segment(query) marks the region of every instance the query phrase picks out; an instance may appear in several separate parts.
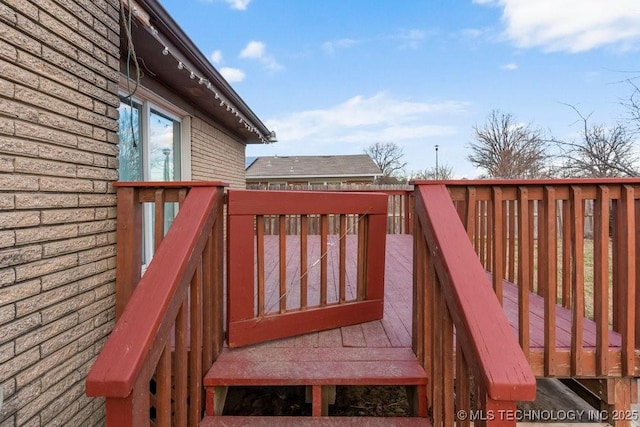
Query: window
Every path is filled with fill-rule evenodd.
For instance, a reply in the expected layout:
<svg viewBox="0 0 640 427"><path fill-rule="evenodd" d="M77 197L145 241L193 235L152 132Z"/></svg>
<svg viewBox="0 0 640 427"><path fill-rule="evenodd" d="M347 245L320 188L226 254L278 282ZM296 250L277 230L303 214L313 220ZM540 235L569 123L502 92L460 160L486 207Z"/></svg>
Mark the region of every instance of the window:
<svg viewBox="0 0 640 427"><path fill-rule="evenodd" d="M121 181L173 181L181 179L181 121L164 112L151 108L148 103L140 103L122 99L120 104L119 131L120 146L119 161L119 175ZM145 127L148 131L144 131Z"/></svg>
<svg viewBox="0 0 640 427"><path fill-rule="evenodd" d="M189 135L188 128L190 124L189 117L170 112L144 99L121 98L119 109L119 181L177 181L190 179L189 165L184 163L185 159L189 162L189 155L182 155L190 150ZM154 210L152 204L146 204L143 208L143 264L148 264L153 256L154 241L153 236ZM166 233L177 213L177 204L166 204L165 209L165 218L164 229Z"/></svg>

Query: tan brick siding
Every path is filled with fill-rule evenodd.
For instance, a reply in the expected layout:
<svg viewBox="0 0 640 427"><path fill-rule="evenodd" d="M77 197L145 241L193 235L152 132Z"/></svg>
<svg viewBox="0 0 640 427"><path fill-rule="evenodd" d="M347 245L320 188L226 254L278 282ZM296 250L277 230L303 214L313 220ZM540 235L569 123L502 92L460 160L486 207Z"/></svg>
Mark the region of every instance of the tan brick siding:
<svg viewBox="0 0 640 427"><path fill-rule="evenodd" d="M117 179L117 122L119 62L119 0L0 0L0 382L4 395L0 418L0 427L55 425L85 426L103 424L104 400L87 398L83 390L85 377L114 323L114 307L116 200L111 182Z"/></svg>
<svg viewBox="0 0 640 427"><path fill-rule="evenodd" d="M231 188L245 188L245 145L219 129L195 116L192 120L191 142L192 160L192 180L221 180L229 183Z"/></svg>

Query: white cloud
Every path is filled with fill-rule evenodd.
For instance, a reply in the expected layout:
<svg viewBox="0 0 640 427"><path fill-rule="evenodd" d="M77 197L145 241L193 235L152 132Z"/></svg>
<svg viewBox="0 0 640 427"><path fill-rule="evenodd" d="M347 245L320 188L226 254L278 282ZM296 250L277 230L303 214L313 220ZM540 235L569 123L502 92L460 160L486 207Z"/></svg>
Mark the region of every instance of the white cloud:
<svg viewBox="0 0 640 427"><path fill-rule="evenodd" d="M265 55L266 47L265 43L257 41L250 41L242 51L241 50L240 57L243 58L248 58L259 59Z"/></svg>
<svg viewBox="0 0 640 427"><path fill-rule="evenodd" d="M508 63L500 67L504 70L509 71L514 71L518 69L518 64L514 63Z"/></svg>
<svg viewBox="0 0 640 427"><path fill-rule="evenodd" d="M397 143L419 140L426 138L457 134L456 128L450 126L431 122L443 114L454 114L463 112L467 106L465 102L449 101L437 103L414 102L395 98L386 93L382 92L370 97L355 96L339 104L324 109L300 111L266 121L267 126L277 131L280 148L285 148L291 144L301 153L305 148L314 150L320 145L336 145L336 151L342 150L346 144L360 148L377 141L393 141ZM430 120L429 115L433 115Z"/></svg>
<svg viewBox="0 0 640 427"><path fill-rule="evenodd" d="M264 42L252 40L245 47L240 53L239 57L249 59L255 59L259 61L268 69L272 71L276 71L282 69L282 65L277 62L274 57L267 52L266 48L266 44Z"/></svg>
<svg viewBox="0 0 640 427"><path fill-rule="evenodd" d="M336 50L341 49L346 49L358 45L360 42L356 40L347 38L330 41L323 43L321 47L327 54L334 54Z"/></svg>
<svg viewBox="0 0 640 427"><path fill-rule="evenodd" d="M242 82L245 78L245 72L237 68L227 67L222 67L219 71L224 78L230 83L237 82Z"/></svg>
<svg viewBox="0 0 640 427"><path fill-rule="evenodd" d="M239 10L246 10L251 0L225 0L226 3L230 5L232 9Z"/></svg>
<svg viewBox="0 0 640 427"><path fill-rule="evenodd" d="M231 7L231 9L243 11L247 9L249 4L250 4L251 0L222 0ZM203 0L209 3L212 3L221 0Z"/></svg>
<svg viewBox="0 0 640 427"><path fill-rule="evenodd" d="M215 64L218 64L222 62L223 58L222 52L219 50L215 50L211 53L210 58L211 62Z"/></svg>
<svg viewBox="0 0 640 427"><path fill-rule="evenodd" d="M546 51L580 52L602 47L609 46L624 50L640 48L640 3L636 0L619 0L613 1L587 0L473 0L473 3L503 7L502 19L506 27L505 36L519 47L526 48L538 47Z"/></svg>
<svg viewBox="0 0 640 427"><path fill-rule="evenodd" d="M420 45L422 41L426 38L427 34L424 30L414 29L407 30L401 30L391 38L402 41L402 47L407 47L415 49Z"/></svg>

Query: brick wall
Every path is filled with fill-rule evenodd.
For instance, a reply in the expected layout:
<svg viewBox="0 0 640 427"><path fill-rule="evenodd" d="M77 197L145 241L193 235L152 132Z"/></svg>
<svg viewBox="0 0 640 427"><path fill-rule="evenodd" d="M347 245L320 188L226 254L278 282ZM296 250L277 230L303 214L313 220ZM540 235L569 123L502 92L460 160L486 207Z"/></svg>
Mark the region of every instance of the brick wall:
<svg viewBox="0 0 640 427"><path fill-rule="evenodd" d="M245 188L245 145L222 131L195 116L192 120L191 140L192 160L192 180L222 180L229 183L231 188Z"/></svg>
<svg viewBox="0 0 640 427"><path fill-rule="evenodd" d="M4 403L0 412L0 426L83 425L102 424L104 402L84 395L84 378L113 325L115 264L115 195L110 182L116 179L119 34L119 0L0 0L0 384L4 393Z"/></svg>

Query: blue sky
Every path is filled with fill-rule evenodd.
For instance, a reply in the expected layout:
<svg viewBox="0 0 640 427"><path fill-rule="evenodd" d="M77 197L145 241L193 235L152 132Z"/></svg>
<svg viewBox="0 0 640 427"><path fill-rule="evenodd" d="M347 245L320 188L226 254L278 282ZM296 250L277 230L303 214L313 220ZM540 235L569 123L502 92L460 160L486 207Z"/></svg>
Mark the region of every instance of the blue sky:
<svg viewBox="0 0 640 427"><path fill-rule="evenodd" d="M177 22L269 128L277 132L277 144L248 146L247 156L357 154L374 142L394 142L403 148L407 162L406 174L435 166L435 144L439 145L439 162L450 165L457 177L475 178L480 173L466 159L474 125L482 126L493 108L515 115L521 123L529 123L560 139L572 139L578 129L576 113L563 103L573 104L594 123L613 124L627 115L620 103L632 93L626 79L640 76L640 0L216 0L159 0Z"/></svg>

